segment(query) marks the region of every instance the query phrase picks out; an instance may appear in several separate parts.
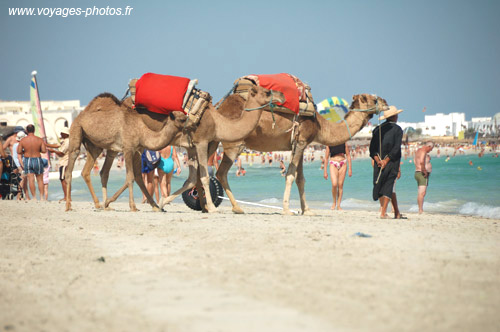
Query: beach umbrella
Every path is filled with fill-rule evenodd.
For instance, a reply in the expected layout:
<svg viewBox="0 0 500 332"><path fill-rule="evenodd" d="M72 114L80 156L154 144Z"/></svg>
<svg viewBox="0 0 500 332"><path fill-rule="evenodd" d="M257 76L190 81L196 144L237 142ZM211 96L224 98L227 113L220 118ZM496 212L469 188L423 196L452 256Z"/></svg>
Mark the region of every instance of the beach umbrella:
<svg viewBox="0 0 500 332"><path fill-rule="evenodd" d="M406 127L403 131L404 134L412 134L416 132L416 130L412 127Z"/></svg>
<svg viewBox="0 0 500 332"><path fill-rule="evenodd" d="M349 105L345 99L337 97L331 97L324 100L317 104L317 109L320 114L327 120L335 123L343 120L345 115L348 111Z"/></svg>

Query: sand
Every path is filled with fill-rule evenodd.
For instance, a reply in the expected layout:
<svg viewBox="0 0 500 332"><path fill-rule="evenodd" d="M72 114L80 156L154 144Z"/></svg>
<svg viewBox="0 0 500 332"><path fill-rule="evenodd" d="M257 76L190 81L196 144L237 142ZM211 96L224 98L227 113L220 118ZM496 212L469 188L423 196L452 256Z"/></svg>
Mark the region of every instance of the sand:
<svg viewBox="0 0 500 332"><path fill-rule="evenodd" d="M246 215L233 215L228 206L221 206L217 214L208 215L192 211L180 203L167 206L167 213L153 213L148 205L139 205L141 212L129 213L127 203L114 203L115 211L96 211L90 202L74 202L74 211L65 213L63 204L55 203L0 201L0 331L318 331L498 331L500 324L500 220L440 214L408 215L408 220L379 220L376 212L319 210L316 216L283 216L273 209L245 207ZM371 237L354 236L358 231Z"/></svg>

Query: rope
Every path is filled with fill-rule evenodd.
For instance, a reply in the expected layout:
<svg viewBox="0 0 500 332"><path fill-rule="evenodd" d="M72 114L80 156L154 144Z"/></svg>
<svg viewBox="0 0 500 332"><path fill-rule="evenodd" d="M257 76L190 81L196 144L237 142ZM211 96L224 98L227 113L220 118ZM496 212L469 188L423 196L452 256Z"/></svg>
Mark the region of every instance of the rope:
<svg viewBox="0 0 500 332"><path fill-rule="evenodd" d="M216 109L220 109L219 108L224 101L235 91L238 85L238 83L235 83L231 89L226 93L220 102L216 105Z"/></svg>
<svg viewBox="0 0 500 332"><path fill-rule="evenodd" d="M380 118L379 119L379 123L378 127L379 135L379 152L378 157L379 155L379 160L383 161L382 156L382 140L381 129ZM380 170L377 179L375 183L378 184L379 180L380 179L383 168L380 168Z"/></svg>
<svg viewBox="0 0 500 332"><path fill-rule="evenodd" d="M274 107L276 107L277 106L273 103L273 99L274 93L273 95L273 90L270 90L271 94L271 98L269 102L259 107L253 108L247 108L243 109L246 111L250 111L262 109L268 106L270 107L270 109L272 116L273 121L272 128L273 130L275 127L275 125L276 121L274 115Z"/></svg>
<svg viewBox="0 0 500 332"><path fill-rule="evenodd" d="M352 137L348 124L344 118L343 120L347 128L349 135L349 139L353 138Z"/></svg>
<svg viewBox="0 0 500 332"><path fill-rule="evenodd" d="M125 93L121 100L119 101L123 102L127 96L130 90L130 88L128 88Z"/></svg>

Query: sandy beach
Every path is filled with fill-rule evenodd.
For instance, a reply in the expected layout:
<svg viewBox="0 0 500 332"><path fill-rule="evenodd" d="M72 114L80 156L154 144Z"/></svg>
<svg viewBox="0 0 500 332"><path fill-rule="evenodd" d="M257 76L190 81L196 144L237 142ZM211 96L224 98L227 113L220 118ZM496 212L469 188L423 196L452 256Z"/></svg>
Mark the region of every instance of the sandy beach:
<svg viewBox="0 0 500 332"><path fill-rule="evenodd" d="M500 226L497 220L441 214L408 215L409 220L378 220L376 212L350 211L337 212L322 210L315 216L283 216L274 210L245 207L246 215L233 215L228 207L221 207L219 213L209 215L192 211L182 204L168 205L166 213L153 213L148 205L139 205L140 213L128 212L128 203L116 203L113 211L98 211L88 202L74 202L74 211L65 213L63 204L55 203L2 201L0 228L0 330L15 331L497 331L500 324ZM355 236L358 232L371 237Z"/></svg>

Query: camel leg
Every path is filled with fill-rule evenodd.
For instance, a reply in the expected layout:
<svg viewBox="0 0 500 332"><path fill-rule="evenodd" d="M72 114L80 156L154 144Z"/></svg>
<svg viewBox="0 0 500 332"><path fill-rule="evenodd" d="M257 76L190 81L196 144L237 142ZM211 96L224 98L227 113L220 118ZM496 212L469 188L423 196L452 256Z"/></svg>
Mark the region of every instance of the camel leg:
<svg viewBox="0 0 500 332"><path fill-rule="evenodd" d="M87 185L94 202L96 210L101 208L99 200L95 193L91 180L91 176L90 175L94 165L95 161L103 149L97 147L91 144L86 144L87 154L86 161L81 173L82 177Z"/></svg>
<svg viewBox="0 0 500 332"><path fill-rule="evenodd" d="M105 203L105 208L107 208L111 202L114 202L121 194L128 186L129 192L129 202L130 210L133 212L140 211L136 207L133 197L133 189L134 175L133 162L134 152L130 151L124 151L124 157L126 168L126 181L124 185L109 199Z"/></svg>
<svg viewBox="0 0 500 332"><path fill-rule="evenodd" d="M296 148L295 153L292 157L291 163L289 165L286 176L286 183L284 195L283 200L283 214L289 215L293 215L289 208L290 194L292 185L297 175L297 166L303 158L303 151L306 146L305 142L299 142Z"/></svg>
<svg viewBox="0 0 500 332"><path fill-rule="evenodd" d="M103 202L107 202L107 185L109 177L109 173L113 162L118 153L118 152L107 150L105 161L102 167L100 172L101 182L103 197Z"/></svg>
<svg viewBox="0 0 500 332"><path fill-rule="evenodd" d="M141 164L142 162L140 153L136 152L134 155L133 162L133 169L135 180L141 190L145 195L148 202L152 207L155 212L161 211L161 210L147 190L142 177L141 168Z"/></svg>
<svg viewBox="0 0 500 332"><path fill-rule="evenodd" d="M197 172L197 177L196 186L198 194L198 198L200 201L200 205L202 209L202 213L208 213L206 197L206 193L203 187L203 185L201 181L200 173L200 169L198 167Z"/></svg>
<svg viewBox="0 0 500 332"><path fill-rule="evenodd" d="M208 166L207 168L208 160L208 144L205 142L201 142L196 147L199 165L198 169L199 169L200 180L203 186L205 193L207 212L211 213L218 212L211 198L209 186L210 180L208 173Z"/></svg>
<svg viewBox="0 0 500 332"><path fill-rule="evenodd" d="M78 143L78 146L68 151L68 163L65 174L66 186L66 190L67 194L66 199L66 211L70 211L72 210L71 205L71 192L72 174L72 170L73 172L75 162L80 152L80 146Z"/></svg>
<svg viewBox="0 0 500 332"><path fill-rule="evenodd" d="M225 191L232 205L232 211L237 214L243 214L244 212L242 208L238 205L232 192L229 185L227 177L229 171L233 164L233 161L240 155L244 148L243 144L238 147L233 147L224 150L224 155L216 175L221 184Z"/></svg>
<svg viewBox="0 0 500 332"><path fill-rule="evenodd" d="M179 189L169 196L165 198L162 197L160 204L161 209L165 204L169 204L171 202L185 191L190 189L194 187L196 183L197 175L198 163L195 150L191 149L187 149L188 157L189 176L183 187Z"/></svg>
<svg viewBox="0 0 500 332"><path fill-rule="evenodd" d="M296 183L298 188L301 206L302 211L303 215L315 215L315 213L310 210L306 202L305 193L305 179L303 171L303 158L301 158L299 163L297 167L297 172Z"/></svg>

